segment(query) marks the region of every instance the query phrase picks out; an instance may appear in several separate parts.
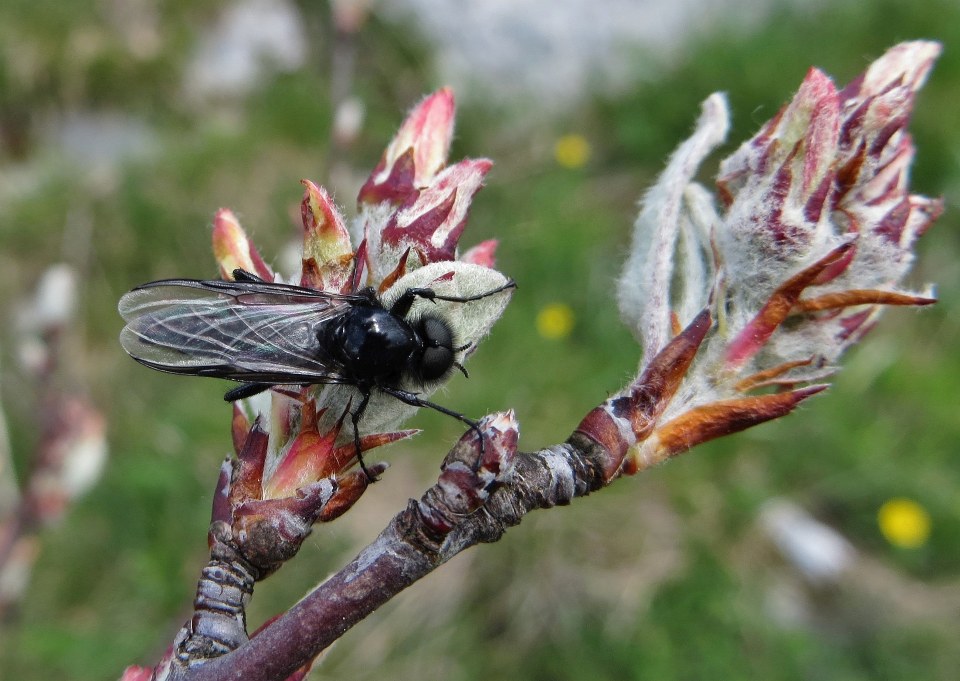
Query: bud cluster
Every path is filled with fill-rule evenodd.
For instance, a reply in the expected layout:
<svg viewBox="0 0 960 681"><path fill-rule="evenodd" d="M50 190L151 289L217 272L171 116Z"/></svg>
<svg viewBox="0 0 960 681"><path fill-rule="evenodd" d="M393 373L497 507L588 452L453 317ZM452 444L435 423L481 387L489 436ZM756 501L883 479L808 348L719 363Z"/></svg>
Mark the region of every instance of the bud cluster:
<svg viewBox="0 0 960 681"><path fill-rule="evenodd" d="M442 296L465 297L505 286L509 279L494 269L495 241L483 242L460 256L457 245L466 225L469 206L492 162L468 159L446 166L454 120L453 94L445 88L429 96L413 109L360 191L356 218L349 224L326 190L307 179L300 212L303 226L302 267L292 283L337 294L347 294L372 287L386 306L411 287L431 288ZM314 522L331 520L351 508L371 480L358 466L350 416L362 395L349 385L326 385L295 389L278 389L248 399L234 411L233 430L237 461L225 463L211 541L232 544L262 574L268 574L297 550ZM221 208L214 220L213 249L223 278L230 279L238 268L271 282L283 280L260 255L231 211ZM410 314L415 316L419 305L436 305L450 324L461 353L470 353L504 310L509 295L485 297L469 304L417 300ZM418 431L396 429L416 409L374 391L359 424L361 452L412 436ZM424 397L438 385L409 387ZM384 472L386 463L366 466L372 476Z"/></svg>
<svg viewBox="0 0 960 681"><path fill-rule="evenodd" d="M613 456L608 475L636 472L705 441L787 414L802 400L824 389L840 355L872 328L885 305L926 305L935 302L930 293L904 290L900 283L912 263L914 244L940 214L943 201L911 194L908 181L914 149L907 127L916 96L941 48L937 43L917 41L892 48L849 85L838 89L822 71L811 69L796 95L761 130L721 163L715 196L693 180L702 161L724 140L728 126L727 102L718 93L707 99L693 135L674 154L662 176L648 194L636 224L633 245L618 287L621 314L645 349L639 375L629 387L587 416L578 431L604 445Z"/></svg>

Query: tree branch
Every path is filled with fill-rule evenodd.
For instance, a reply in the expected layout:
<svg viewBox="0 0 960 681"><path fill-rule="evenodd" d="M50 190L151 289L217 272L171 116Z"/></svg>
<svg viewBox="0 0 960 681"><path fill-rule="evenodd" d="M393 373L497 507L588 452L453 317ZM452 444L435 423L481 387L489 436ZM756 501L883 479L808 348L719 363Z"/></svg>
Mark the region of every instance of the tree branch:
<svg viewBox="0 0 960 681"><path fill-rule="evenodd" d="M241 678L250 681L266 681L288 678L370 613L459 553L475 544L495 542L530 511L567 504L608 484L603 473L608 452L583 434L574 434L569 441L534 453L515 453L516 429L511 413L487 417L482 423L486 446L481 454L477 437L469 431L446 457L438 482L394 518L378 537L347 565L236 650L193 667L176 669L169 678L193 681L218 681ZM474 471L476 460L481 459L480 468Z"/></svg>

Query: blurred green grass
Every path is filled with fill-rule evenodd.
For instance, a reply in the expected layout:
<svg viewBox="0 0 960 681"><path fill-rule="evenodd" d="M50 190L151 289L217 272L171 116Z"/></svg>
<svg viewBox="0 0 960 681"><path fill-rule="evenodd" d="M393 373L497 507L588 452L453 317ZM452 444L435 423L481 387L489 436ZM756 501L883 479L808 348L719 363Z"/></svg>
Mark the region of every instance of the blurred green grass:
<svg viewBox="0 0 960 681"><path fill-rule="evenodd" d="M472 415L514 406L520 418L524 450L563 440L587 409L618 388L635 368L638 350L619 322L611 293L639 197L674 146L688 134L703 98L716 89L729 92L734 119L730 148L775 112L814 63L844 83L896 41L920 37L941 39L946 49L919 101L913 127L918 149L914 190L946 197L947 213L922 242L914 282L938 281L941 302L931 310L890 312L862 348L851 353L833 389L784 421L720 441L570 507L530 517L498 544L470 551L378 612L333 648L315 678L591 679L948 679L960 665L956 613L944 614L935 604L957 600L960 542L957 388L959 379L957 187L960 6L944 0L913 4L879 1L775 12L753 32L722 25L690 46L681 64L617 97L594 97L563 117L530 125L531 113L472 102L461 110L452 157L491 156L497 164L474 204L466 244L497 236L500 267L521 283L514 302L470 364L471 379L453 381L443 403ZM179 106L177 75L196 26L222 3L168 3L162 18L170 44L150 61L131 62L93 3L9 3L0 10L0 36L8 47L0 84L0 114L14 123L25 113L75 106L126 110L143 117L158 131L161 153L126 165L114 182L94 186L85 172L41 155L37 188L0 206L0 311L6 320L45 267L83 246L64 242L65 223L78 213L93 226L72 375L109 416L111 460L104 478L59 527L49 530L19 620L0 634L0 678L116 679L125 663L152 664L185 618L204 553L209 500L220 459L229 449L229 418L218 382L185 380L151 373L127 360L117 344L116 299L132 285L164 276L213 276L208 227L216 207L231 206L266 255L277 253L296 230L289 213L299 200L302 176L324 182L328 169L330 116L322 55L306 70L278 77L244 102L237 121ZM815 626L786 628L771 623L765 598L785 568L763 547L755 524L759 507L772 497L788 497L844 533L863 554L895 575L892 594L873 594L871 584L817 597ZM298 559L258 588L250 623L253 629L343 562L431 479L440 456L461 431L451 420L424 412L413 423L426 431L415 441L384 452L393 467L350 515L315 533ZM428 55L413 34L374 20L360 37L357 90L368 107L368 123L349 161L358 169L371 167L408 107L432 88ZM878 534L875 511L894 495L921 501L933 518L931 540L918 551L895 550ZM2 396L20 466L37 439L31 395L10 355L11 335L3 335ZM536 336L536 311L555 300L571 305L577 321L571 336L556 342ZM586 136L593 152L587 167L571 171L553 164L551 142L570 130ZM41 66L31 88L13 82L8 70L19 45L36 51ZM90 30L107 45L95 58L81 65L71 62L71 35ZM37 159L34 139L5 147L5 165ZM902 599L917 601L910 611L895 608Z"/></svg>

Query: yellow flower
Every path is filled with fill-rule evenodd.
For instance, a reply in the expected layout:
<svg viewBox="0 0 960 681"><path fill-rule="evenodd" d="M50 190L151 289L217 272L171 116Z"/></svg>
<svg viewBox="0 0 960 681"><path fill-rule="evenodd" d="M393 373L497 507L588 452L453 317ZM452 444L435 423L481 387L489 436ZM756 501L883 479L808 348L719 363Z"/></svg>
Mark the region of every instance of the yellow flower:
<svg viewBox="0 0 960 681"><path fill-rule="evenodd" d="M552 340L561 339L570 335L575 322L573 310L567 305L563 303L551 303L542 308L539 312L536 319L536 326L539 334L544 338Z"/></svg>
<svg viewBox="0 0 960 681"><path fill-rule="evenodd" d="M931 519L925 508L915 501L905 498L894 498L883 504L878 511L878 524L883 535L891 544L900 548L916 548L922 546L928 539L931 527Z"/></svg>
<svg viewBox="0 0 960 681"><path fill-rule="evenodd" d="M561 137L557 140L554 146L554 157L557 163L564 168L573 169L582 167L588 161L591 151L590 143L581 135L577 134L569 134Z"/></svg>

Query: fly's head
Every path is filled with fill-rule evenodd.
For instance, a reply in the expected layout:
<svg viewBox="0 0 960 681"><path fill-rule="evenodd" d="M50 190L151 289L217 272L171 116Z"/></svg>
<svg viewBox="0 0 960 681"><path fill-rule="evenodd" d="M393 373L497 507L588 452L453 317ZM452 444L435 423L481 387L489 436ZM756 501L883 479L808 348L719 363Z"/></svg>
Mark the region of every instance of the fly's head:
<svg viewBox="0 0 960 681"><path fill-rule="evenodd" d="M453 330L448 322L436 315L424 315L413 322L413 326L421 341L421 347L409 358L409 372L416 377L420 383L430 383L445 378L454 366L459 366L455 357L457 351L463 349L455 346Z"/></svg>

